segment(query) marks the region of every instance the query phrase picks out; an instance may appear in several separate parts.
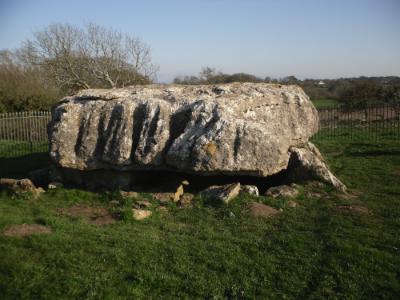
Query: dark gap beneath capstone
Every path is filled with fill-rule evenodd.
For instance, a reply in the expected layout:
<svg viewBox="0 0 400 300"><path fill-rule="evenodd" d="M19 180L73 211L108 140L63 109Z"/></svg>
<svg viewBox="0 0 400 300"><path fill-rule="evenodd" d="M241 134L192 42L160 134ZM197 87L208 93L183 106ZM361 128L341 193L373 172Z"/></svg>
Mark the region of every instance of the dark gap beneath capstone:
<svg viewBox="0 0 400 300"><path fill-rule="evenodd" d="M291 170L283 170L273 175L266 177L260 177L241 175L202 175L179 172L163 171L127 171L105 170L82 171L71 169L61 168L57 170L61 173L63 183L67 187L76 187L86 189L93 191L116 190L120 189L122 190L153 193L156 192L175 192L183 180L189 181L189 185L184 187L185 192L196 193L210 186L227 184L239 182L243 185L256 185L262 195L267 189L273 186L290 183L288 174Z"/></svg>

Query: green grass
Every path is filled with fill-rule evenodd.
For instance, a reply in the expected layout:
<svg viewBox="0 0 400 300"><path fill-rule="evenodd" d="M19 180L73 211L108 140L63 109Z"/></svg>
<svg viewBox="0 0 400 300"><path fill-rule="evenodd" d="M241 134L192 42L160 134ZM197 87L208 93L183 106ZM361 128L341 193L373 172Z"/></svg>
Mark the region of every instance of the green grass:
<svg viewBox="0 0 400 300"><path fill-rule="evenodd" d="M350 142L356 143L364 141L371 142L383 141L396 140L400 140L400 129L398 124L382 123L376 122L378 123L372 123L368 126L364 126L360 125L351 127L346 124L337 124L327 128L321 128L315 135L312 139L315 141L335 141L343 143Z"/></svg>
<svg viewBox="0 0 400 300"><path fill-rule="evenodd" d="M7 158L28 155L32 153L42 153L48 151L48 141L30 143L25 141L2 140L0 140L0 158Z"/></svg>
<svg viewBox="0 0 400 300"><path fill-rule="evenodd" d="M334 171L358 197L346 200L327 187L318 189L328 194L321 199L306 197L306 191L319 188L304 185L298 200L300 207L290 210L286 205L287 199L279 200L260 196L260 201L284 210L280 216L267 220L249 218L244 210L246 202L256 199L249 196L242 196L227 207L209 207L199 198L194 209L181 209L171 204L166 215L155 213L147 220L138 223L130 217L131 201L126 201L117 209L123 217L119 223L104 227L96 227L79 220L59 215L58 209L81 203L110 207L109 200L118 198L115 193L98 194L77 190L62 189L45 193L39 200L33 201L23 197L13 197L3 194L0 198L0 229L12 224L33 223L45 224L53 229L52 235L34 235L28 238L21 238L0 236L0 299L7 299L205 299L255 299L396 299L400 294L400 142L358 143L316 141ZM334 205L349 203L365 206L373 211L372 215L343 214L334 211Z"/></svg>
<svg viewBox="0 0 400 300"><path fill-rule="evenodd" d="M335 106L339 103L337 100L329 99L315 99L311 101L313 102L313 103L316 108L325 108Z"/></svg>

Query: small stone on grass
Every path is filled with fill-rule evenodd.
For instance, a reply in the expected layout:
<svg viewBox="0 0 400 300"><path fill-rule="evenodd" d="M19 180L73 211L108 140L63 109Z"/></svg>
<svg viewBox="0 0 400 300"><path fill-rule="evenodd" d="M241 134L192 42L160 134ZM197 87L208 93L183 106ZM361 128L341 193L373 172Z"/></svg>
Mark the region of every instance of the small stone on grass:
<svg viewBox="0 0 400 300"><path fill-rule="evenodd" d="M259 191L257 186L253 185L241 185L240 193L241 191L241 193L245 193L256 196L259 196Z"/></svg>
<svg viewBox="0 0 400 300"><path fill-rule="evenodd" d="M120 191L120 193L121 197L125 199L126 198L135 198L135 199L139 197L139 194L137 192L133 191Z"/></svg>
<svg viewBox="0 0 400 300"><path fill-rule="evenodd" d="M299 191L294 187L286 185L282 185L278 186L272 187L268 189L265 195L270 196L274 198L281 197L293 198L297 196L299 193Z"/></svg>
<svg viewBox="0 0 400 300"><path fill-rule="evenodd" d="M239 183L234 183L225 185L217 186L211 186L204 190L200 192L202 196L210 198L213 198L218 200L225 204L227 204L232 200L238 196L240 191L240 183L238 182Z"/></svg>
<svg viewBox="0 0 400 300"><path fill-rule="evenodd" d="M151 216L152 214L152 212L148 210L138 209L132 209L133 214L133 218L136 220L142 220Z"/></svg>
<svg viewBox="0 0 400 300"><path fill-rule="evenodd" d="M184 193L180 199L178 203L179 203L180 207L185 208L189 208L193 207L193 203L194 195L190 193Z"/></svg>
<svg viewBox="0 0 400 300"><path fill-rule="evenodd" d="M63 187L63 184L60 182L52 182L48 184L48 189L52 189L61 188Z"/></svg>
<svg viewBox="0 0 400 300"><path fill-rule="evenodd" d="M166 203L172 201L174 196L174 193L170 193L167 192L163 193L154 193L152 197L161 203Z"/></svg>
<svg viewBox="0 0 400 300"><path fill-rule="evenodd" d="M167 207L163 206L160 206L155 209L155 210L160 213L167 213L168 211Z"/></svg>
<svg viewBox="0 0 400 300"><path fill-rule="evenodd" d="M12 193L17 195L20 194L31 193L34 200L38 198L41 194L45 192L41 187L36 188L35 186L30 179L24 178L26 179L0 178L0 190L5 190Z"/></svg>
<svg viewBox="0 0 400 300"><path fill-rule="evenodd" d="M150 205L152 205L150 201L146 200L138 200L140 201L135 201L137 202L133 205L137 208L141 208L143 207L148 208L152 206Z"/></svg>

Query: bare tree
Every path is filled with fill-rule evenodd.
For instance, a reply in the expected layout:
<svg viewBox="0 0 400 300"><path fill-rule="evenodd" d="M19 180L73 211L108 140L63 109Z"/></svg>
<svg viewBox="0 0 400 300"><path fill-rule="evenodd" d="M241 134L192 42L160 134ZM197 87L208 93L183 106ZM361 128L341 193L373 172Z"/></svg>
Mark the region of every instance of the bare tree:
<svg viewBox="0 0 400 300"><path fill-rule="evenodd" d="M212 78L216 77L220 72L216 72L216 70L217 69L206 66L208 67L203 67L200 73L199 72L199 77L206 82L210 82Z"/></svg>
<svg viewBox="0 0 400 300"><path fill-rule="evenodd" d="M113 88L136 84L141 84L151 82L155 76L158 68L151 63L150 47L139 39L125 35L117 31L109 29L90 23L83 30L66 24L52 24L45 29L35 33L33 39L26 41L19 53L21 58L29 64L39 66L45 69L47 73L59 86L73 91L84 88L102 87Z"/></svg>

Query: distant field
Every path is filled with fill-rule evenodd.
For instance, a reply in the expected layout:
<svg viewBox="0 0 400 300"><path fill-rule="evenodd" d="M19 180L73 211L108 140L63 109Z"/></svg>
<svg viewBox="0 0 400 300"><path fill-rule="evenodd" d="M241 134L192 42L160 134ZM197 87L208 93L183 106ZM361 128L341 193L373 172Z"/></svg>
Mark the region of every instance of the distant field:
<svg viewBox="0 0 400 300"><path fill-rule="evenodd" d="M339 102L337 100L329 99L315 99L317 100L312 100L313 103L316 108L327 107L329 107L337 105Z"/></svg>

